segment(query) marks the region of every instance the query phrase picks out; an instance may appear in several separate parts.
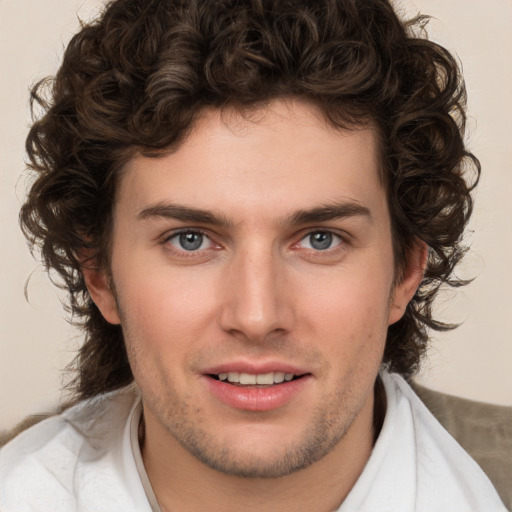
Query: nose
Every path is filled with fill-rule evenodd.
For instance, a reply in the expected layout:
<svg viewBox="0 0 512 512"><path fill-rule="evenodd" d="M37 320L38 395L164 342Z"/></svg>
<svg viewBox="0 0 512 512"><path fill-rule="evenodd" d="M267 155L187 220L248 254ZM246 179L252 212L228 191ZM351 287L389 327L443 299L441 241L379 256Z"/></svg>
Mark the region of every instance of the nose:
<svg viewBox="0 0 512 512"><path fill-rule="evenodd" d="M261 343L277 336L289 333L292 329L294 320L294 312L290 282L287 278L285 264L269 250L254 250L241 251L230 263L226 269L225 282L223 288L224 299L220 319L222 329L237 337L253 343Z"/></svg>

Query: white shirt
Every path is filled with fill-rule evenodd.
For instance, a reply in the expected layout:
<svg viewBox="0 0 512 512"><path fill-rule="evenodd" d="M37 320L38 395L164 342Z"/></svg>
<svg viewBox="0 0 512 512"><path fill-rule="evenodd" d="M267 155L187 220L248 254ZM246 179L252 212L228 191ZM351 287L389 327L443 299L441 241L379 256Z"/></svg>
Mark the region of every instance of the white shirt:
<svg viewBox="0 0 512 512"><path fill-rule="evenodd" d="M137 439L138 427L141 411L141 399L134 385L121 390L82 402L61 414L48 419L24 432L0 450L0 512L160 512L144 468ZM363 472L338 512L507 512L487 477L474 461L441 426L401 377L382 372L387 400L387 412L381 432Z"/></svg>
<svg viewBox="0 0 512 512"><path fill-rule="evenodd" d="M380 433L371 455L360 477L337 512L494 512L507 510L488 478L477 464L438 422L405 381L397 375L383 372L381 376L384 384L387 400L386 416Z"/></svg>

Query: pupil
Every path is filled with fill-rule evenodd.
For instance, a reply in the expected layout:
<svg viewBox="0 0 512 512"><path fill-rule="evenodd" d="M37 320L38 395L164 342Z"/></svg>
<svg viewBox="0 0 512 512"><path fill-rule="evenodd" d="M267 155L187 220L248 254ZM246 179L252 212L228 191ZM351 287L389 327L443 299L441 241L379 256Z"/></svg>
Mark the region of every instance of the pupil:
<svg viewBox="0 0 512 512"><path fill-rule="evenodd" d="M310 240L312 248L319 250L323 250L327 249L331 246L332 242L332 234L327 232L319 232L312 234Z"/></svg>
<svg viewBox="0 0 512 512"><path fill-rule="evenodd" d="M201 247L203 240L203 236L198 233L184 233L180 235L180 245L186 250L190 251L195 250Z"/></svg>

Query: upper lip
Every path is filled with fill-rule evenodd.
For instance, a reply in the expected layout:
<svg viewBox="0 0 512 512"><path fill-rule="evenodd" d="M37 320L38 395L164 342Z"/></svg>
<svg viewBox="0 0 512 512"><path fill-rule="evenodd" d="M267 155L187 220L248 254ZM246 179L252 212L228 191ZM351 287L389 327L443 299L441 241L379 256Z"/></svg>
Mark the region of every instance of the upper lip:
<svg viewBox="0 0 512 512"><path fill-rule="evenodd" d="M200 372L206 375L217 375L223 373L236 372L254 375L265 374L273 372L281 372L291 374L298 376L310 373L308 370L296 365L284 362L270 361L259 363L247 361L233 361L219 364L205 369Z"/></svg>

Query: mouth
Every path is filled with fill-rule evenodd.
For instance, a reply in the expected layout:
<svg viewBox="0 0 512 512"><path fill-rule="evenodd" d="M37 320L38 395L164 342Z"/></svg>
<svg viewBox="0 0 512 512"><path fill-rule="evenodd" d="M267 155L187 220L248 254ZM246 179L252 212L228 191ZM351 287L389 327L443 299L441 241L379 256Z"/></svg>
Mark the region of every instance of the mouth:
<svg viewBox="0 0 512 512"><path fill-rule="evenodd" d="M253 374L241 372L230 372L215 374L208 374L209 377L217 381L224 382L231 385L239 387L271 387L303 378L307 374L296 374L277 371L267 373Z"/></svg>
<svg viewBox="0 0 512 512"><path fill-rule="evenodd" d="M216 399L233 409L257 412L261 412L279 409L298 399L311 385L314 381L313 374L288 364L271 362L257 365L245 362L234 362L210 368L203 374L208 389Z"/></svg>

